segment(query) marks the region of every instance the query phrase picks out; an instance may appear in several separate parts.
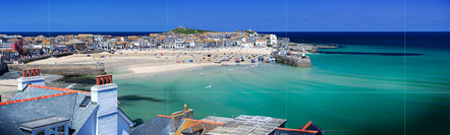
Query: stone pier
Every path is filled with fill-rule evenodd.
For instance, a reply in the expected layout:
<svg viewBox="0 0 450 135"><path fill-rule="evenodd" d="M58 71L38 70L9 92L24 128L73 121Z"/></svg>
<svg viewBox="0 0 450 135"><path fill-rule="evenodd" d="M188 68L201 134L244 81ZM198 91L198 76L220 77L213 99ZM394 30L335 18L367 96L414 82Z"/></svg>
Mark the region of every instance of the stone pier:
<svg viewBox="0 0 450 135"><path fill-rule="evenodd" d="M105 66L102 64L99 65L95 64L8 64L8 68L14 70L18 70L35 68L40 69L41 73L47 74L68 75L100 75L105 74Z"/></svg>
<svg viewBox="0 0 450 135"><path fill-rule="evenodd" d="M289 65L297 67L311 67L311 61L309 57L307 56L304 58L303 58L299 56L287 56L279 55L275 54L274 56L277 62L279 62Z"/></svg>

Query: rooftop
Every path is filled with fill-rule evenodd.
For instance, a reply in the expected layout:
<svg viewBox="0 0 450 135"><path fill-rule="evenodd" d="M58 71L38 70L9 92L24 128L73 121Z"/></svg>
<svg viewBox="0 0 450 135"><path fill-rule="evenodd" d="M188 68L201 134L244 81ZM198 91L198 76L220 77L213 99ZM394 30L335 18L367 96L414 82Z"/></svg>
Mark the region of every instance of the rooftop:
<svg viewBox="0 0 450 135"><path fill-rule="evenodd" d="M66 118L54 116L52 117L46 118L35 120L28 122L24 122L26 123L19 124L19 127L23 129L33 129L41 127L43 127L54 124L70 121L70 119L68 118Z"/></svg>
<svg viewBox="0 0 450 135"><path fill-rule="evenodd" d="M85 91L73 90L65 88L57 88L44 86L30 85L23 91L17 94L13 98L13 100L5 102L0 102L0 111L2 115L0 115L0 134L23 134L19 127L32 128L42 126L59 120L63 121L63 118L71 119L69 126L70 128L75 130L75 135L78 131L93 112L97 109L98 105L92 102L87 104L85 107L79 107L85 97L90 95L90 93Z"/></svg>
<svg viewBox="0 0 450 135"><path fill-rule="evenodd" d="M246 134L253 135L251 134L258 135L267 135L272 133L279 127L283 127L287 120L283 119L278 119L269 117L259 116L240 115L240 116L236 118L229 121L223 125L216 128L207 133L210 134ZM222 120L226 120L224 119L219 119Z"/></svg>

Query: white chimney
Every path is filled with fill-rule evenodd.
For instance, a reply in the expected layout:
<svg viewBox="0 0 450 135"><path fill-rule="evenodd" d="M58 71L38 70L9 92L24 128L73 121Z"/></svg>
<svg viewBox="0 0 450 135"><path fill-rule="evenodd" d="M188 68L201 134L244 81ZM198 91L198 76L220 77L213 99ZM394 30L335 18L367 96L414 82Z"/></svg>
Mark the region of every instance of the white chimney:
<svg viewBox="0 0 450 135"><path fill-rule="evenodd" d="M98 135L113 135L118 133L117 130L118 125L117 120L118 120L117 107L117 90L118 86L116 84L112 83L112 75L105 75L101 76L97 76L96 79L97 82L95 86L91 87L91 96L92 102L96 103L100 106L97 112L97 130L96 130Z"/></svg>
<svg viewBox="0 0 450 135"><path fill-rule="evenodd" d="M40 76L40 70L38 69L23 69L22 72L22 77L17 79L18 85L18 90L21 91L29 84L44 86L45 86L45 78L44 76Z"/></svg>

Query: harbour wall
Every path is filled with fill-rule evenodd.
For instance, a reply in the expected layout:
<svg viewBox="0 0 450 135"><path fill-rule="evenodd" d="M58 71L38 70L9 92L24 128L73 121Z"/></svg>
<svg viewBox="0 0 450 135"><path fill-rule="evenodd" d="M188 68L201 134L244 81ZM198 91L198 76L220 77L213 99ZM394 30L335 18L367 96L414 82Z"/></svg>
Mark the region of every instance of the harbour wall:
<svg viewBox="0 0 450 135"><path fill-rule="evenodd" d="M283 63L289 65L297 67L311 67L311 61L309 57L307 56L304 58L296 56L289 56L277 55L278 54L274 55L275 58L277 62Z"/></svg>
<svg viewBox="0 0 450 135"><path fill-rule="evenodd" d="M102 64L96 65L98 64L8 64L8 68L14 70L20 70L24 69L35 68L40 69L41 73L47 74L68 75L98 75L105 74L105 66Z"/></svg>

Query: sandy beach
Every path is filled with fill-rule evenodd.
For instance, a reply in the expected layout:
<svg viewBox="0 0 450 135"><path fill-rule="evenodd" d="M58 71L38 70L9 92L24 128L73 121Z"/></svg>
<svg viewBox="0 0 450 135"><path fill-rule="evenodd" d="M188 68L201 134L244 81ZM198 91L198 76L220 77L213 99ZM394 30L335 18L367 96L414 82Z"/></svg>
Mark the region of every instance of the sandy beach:
<svg viewBox="0 0 450 135"><path fill-rule="evenodd" d="M255 59L256 60L259 55L269 55L272 49L264 48L224 48L226 49L194 50L170 50L166 49L158 50L154 49L142 50L119 50L113 54L105 52L94 54L79 54L58 58L51 58L27 63L30 64L65 64L69 63L80 64L84 64L103 63L107 70L126 70L132 72L130 73L139 74L156 73L179 70L209 66L220 66L223 64L234 65L234 59L242 57L246 60L240 64L251 64L250 60ZM213 63L217 60L221 60L227 57L233 57L233 59L219 63Z"/></svg>

